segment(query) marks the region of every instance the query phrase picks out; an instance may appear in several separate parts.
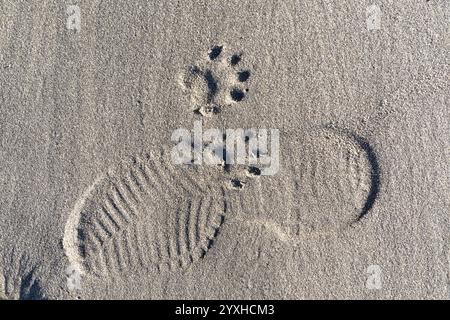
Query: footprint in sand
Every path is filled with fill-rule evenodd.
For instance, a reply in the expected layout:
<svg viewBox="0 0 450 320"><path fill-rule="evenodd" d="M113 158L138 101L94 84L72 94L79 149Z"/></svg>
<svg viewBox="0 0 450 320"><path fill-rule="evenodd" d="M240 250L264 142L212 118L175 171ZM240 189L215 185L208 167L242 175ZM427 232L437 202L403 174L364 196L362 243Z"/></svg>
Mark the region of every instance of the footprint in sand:
<svg viewBox="0 0 450 320"><path fill-rule="evenodd" d="M289 147L284 148L284 157L280 176L266 178L268 182L258 178L258 183L249 183L247 189L249 194L243 192L239 203L234 205L239 211L246 212L257 211L257 218L248 221L251 225L262 226L269 232L276 233L283 242L295 243L306 237L336 234L358 224L362 218L370 213L377 199L380 187L380 170L375 151L367 141L355 133L330 127L326 127L304 133L300 136L296 135L288 135L284 141L291 140ZM284 208L289 208L280 220L275 221L270 217L272 212L279 212L279 203L285 204ZM247 174L255 171L251 169Z"/></svg>
<svg viewBox="0 0 450 320"><path fill-rule="evenodd" d="M249 90L246 85L251 75L251 71L247 68L243 67L243 53L225 54L226 48L220 45L216 45L211 48L206 56L201 63L189 67L180 77L180 83L190 96L191 103L195 112L205 116L220 113L224 107L244 101Z"/></svg>
<svg viewBox="0 0 450 320"><path fill-rule="evenodd" d="M188 165L172 166L169 154L162 152L155 154L142 154L122 163L116 168L95 182L78 201L70 215L66 226L64 238L64 249L71 265L77 266L83 274L92 274L100 277L133 275L151 272L161 272L183 270L203 258L212 245L217 236L227 211L226 190L216 181L208 178L209 174L202 174L203 167Z"/></svg>

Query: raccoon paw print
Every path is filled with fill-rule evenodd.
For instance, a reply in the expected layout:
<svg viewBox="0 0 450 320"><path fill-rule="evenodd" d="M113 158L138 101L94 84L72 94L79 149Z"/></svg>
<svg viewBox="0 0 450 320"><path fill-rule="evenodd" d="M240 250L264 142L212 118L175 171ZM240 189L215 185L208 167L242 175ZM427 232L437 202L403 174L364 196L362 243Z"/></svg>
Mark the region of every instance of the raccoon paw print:
<svg viewBox="0 0 450 320"><path fill-rule="evenodd" d="M197 65L189 67L187 71L181 76L181 84L190 96L190 101L193 106L195 112L204 116L209 116L220 113L224 107L243 101L246 97L249 90L246 84L251 77L251 73L249 69L242 67L243 61L242 53L230 54L226 54L224 46L215 45L211 48L202 62Z"/></svg>

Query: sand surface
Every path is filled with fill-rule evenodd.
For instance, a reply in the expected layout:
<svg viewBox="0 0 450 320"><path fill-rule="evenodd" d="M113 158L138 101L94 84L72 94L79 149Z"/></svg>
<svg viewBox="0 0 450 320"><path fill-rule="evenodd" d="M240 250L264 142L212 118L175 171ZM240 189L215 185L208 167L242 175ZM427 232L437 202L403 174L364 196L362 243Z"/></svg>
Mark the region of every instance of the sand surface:
<svg viewBox="0 0 450 320"><path fill-rule="evenodd" d="M318 1L270 0L206 1L0 0L0 299L153 299L174 298L197 299L356 299L449 299L450 173L449 2L445 0ZM197 122L205 129L278 129L280 170L269 176L248 165L178 165L171 162L172 134L178 128L192 130Z"/></svg>

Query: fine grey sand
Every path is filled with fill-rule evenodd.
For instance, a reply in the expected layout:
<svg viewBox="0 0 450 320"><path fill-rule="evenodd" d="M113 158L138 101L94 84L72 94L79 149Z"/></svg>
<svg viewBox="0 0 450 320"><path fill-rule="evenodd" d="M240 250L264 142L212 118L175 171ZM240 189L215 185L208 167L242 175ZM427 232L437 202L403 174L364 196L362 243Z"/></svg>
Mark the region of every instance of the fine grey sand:
<svg viewBox="0 0 450 320"><path fill-rule="evenodd" d="M449 95L450 3L445 0L316 1L266 0L210 1L0 0L0 299L448 299L450 294L450 171L450 106ZM198 123L206 129L271 129L279 131L279 170L271 175L261 174L261 167L246 164L176 165L171 157L173 132L181 127L191 131Z"/></svg>

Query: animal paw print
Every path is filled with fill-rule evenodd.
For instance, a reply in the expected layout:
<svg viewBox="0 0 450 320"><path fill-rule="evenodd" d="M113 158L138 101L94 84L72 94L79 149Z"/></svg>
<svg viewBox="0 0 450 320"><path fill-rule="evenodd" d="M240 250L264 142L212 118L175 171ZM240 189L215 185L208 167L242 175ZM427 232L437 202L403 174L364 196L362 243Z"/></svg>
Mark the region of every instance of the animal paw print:
<svg viewBox="0 0 450 320"><path fill-rule="evenodd" d="M250 70L242 67L242 53L237 53L229 55L224 53L225 47L216 45L210 49L204 62L199 66L192 66L182 75L181 82L182 86L189 92L191 101L195 112L205 116L220 113L224 107L240 102L244 100L249 90L246 84L251 75Z"/></svg>

